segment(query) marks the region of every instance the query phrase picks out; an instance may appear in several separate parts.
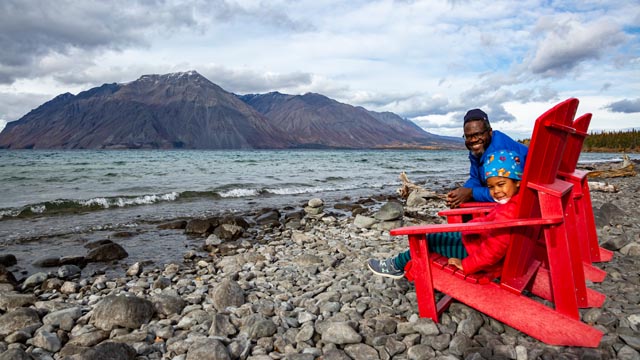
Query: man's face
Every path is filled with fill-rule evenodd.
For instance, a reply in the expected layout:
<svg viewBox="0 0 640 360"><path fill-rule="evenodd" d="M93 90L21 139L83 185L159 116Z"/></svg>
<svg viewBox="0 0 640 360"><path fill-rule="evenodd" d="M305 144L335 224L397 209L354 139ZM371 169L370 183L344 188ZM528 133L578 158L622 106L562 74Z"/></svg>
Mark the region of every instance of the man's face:
<svg viewBox="0 0 640 360"><path fill-rule="evenodd" d="M464 127L465 145L470 152L476 157L480 158L488 146L491 144L492 132L491 128L486 127L484 121L480 120L473 120L466 123Z"/></svg>

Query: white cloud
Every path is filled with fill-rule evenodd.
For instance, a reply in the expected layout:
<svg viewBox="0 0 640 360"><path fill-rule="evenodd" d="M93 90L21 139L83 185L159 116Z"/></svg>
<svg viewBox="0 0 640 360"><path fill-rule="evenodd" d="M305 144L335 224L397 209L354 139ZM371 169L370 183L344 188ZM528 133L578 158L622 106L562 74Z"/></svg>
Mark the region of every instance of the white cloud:
<svg viewBox="0 0 640 360"><path fill-rule="evenodd" d="M0 32L18 35L0 38L0 118L11 120L63 92L75 93L106 83L132 81L145 74L196 70L228 91L242 94L275 91L294 94L317 92L341 101L379 111L390 111L411 118L430 131L458 136L461 117L468 108L481 107L488 112L493 124L515 132L532 127L532 119L566 96L595 104L592 126L617 128L638 114L612 112L633 99L640 86L638 75L640 54L639 37L633 31L640 17L634 2L611 1L550 3L542 0L508 1L396 1L386 0L345 2L332 0L264 1L253 0L202 2L171 0L162 2L128 1L38 2L34 0L8 1L0 4Z"/></svg>

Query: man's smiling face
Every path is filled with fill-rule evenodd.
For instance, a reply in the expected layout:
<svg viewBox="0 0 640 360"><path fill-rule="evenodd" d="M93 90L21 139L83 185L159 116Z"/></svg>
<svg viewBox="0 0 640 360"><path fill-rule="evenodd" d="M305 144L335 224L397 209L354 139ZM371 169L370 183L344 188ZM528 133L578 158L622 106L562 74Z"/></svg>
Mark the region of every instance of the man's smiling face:
<svg viewBox="0 0 640 360"><path fill-rule="evenodd" d="M465 147L476 157L480 158L488 146L490 145L492 136L492 129L486 126L485 122L481 120L473 120L467 122L464 126Z"/></svg>

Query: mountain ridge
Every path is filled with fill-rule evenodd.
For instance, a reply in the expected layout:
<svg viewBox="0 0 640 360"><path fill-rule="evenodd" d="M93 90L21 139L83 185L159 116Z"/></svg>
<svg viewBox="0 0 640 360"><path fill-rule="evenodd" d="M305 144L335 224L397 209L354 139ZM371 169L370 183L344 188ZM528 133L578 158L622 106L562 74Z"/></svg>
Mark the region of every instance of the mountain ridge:
<svg viewBox="0 0 640 360"><path fill-rule="evenodd" d="M462 142L428 133L410 121L391 113L377 113L342 103L320 94L289 95L276 92L257 94L238 95L228 92L195 71L144 75L133 81L124 83L107 83L75 94L65 93L57 96L34 109L17 121L9 122L0 134L0 148L11 149L137 149L141 148L230 149L338 148L462 148Z"/></svg>

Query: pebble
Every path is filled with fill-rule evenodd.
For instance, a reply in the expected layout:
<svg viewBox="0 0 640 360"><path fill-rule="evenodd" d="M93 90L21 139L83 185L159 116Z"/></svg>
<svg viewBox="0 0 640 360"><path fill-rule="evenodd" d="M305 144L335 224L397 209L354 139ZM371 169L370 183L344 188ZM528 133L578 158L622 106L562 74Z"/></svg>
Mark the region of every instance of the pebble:
<svg viewBox="0 0 640 360"><path fill-rule="evenodd" d="M601 239L611 239L611 246L618 248L612 261L596 265L609 273L605 282L589 285L608 296L603 308L581 310L582 319L606 332L601 345L596 349L569 348L546 345L457 302L444 312L439 323L418 317L415 289L406 279L393 280L372 275L365 266L366 258L391 256L406 248L406 240L389 236L385 223L412 225L425 219L398 216L397 200L358 208L358 214L342 215L335 213L319 198L305 204L307 215L285 226L276 216L247 228L237 240L239 226L227 226L224 233L201 237L201 244L211 248L208 254L187 249L180 261L169 264L133 264L120 276L111 277L99 272L82 276L75 265L62 265L53 272L32 274L16 290L0 292L0 359L92 359L96 358L189 360L194 359L235 359L252 360L295 359L516 359L640 359L640 320L638 255L635 248L640 245L638 179L612 180L621 191L615 194L591 192L595 208L615 206L622 214L604 218L609 224L597 228ZM419 210L423 218L443 208L442 200L430 199ZM183 224L191 233L209 226L210 220ZM225 244L232 244L224 255L218 251Z"/></svg>

